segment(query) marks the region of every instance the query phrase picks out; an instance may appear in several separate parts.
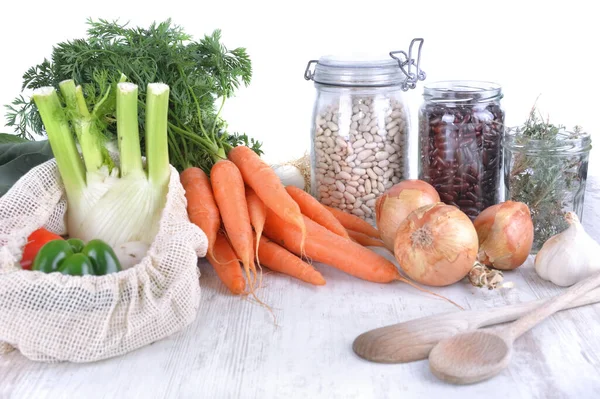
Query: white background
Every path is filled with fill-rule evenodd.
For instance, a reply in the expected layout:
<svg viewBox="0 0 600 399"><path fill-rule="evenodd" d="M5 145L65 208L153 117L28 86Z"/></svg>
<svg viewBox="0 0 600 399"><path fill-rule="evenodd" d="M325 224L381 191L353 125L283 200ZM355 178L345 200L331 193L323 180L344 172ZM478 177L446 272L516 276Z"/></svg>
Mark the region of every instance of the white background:
<svg viewBox="0 0 600 399"><path fill-rule="evenodd" d="M523 122L538 95L540 108L551 116L551 120L571 127L577 124L592 133L593 139L600 136L600 108L598 75L600 44L599 13L593 9L594 1L350 1L187 1L135 2L105 0L101 2L71 1L31 1L4 3L0 12L0 49L2 55L0 82L0 104L7 104L19 93L22 73L51 54L52 46L58 42L85 36L86 17L114 19L141 26L170 17L197 38L217 28L223 29L223 41L229 47L246 47L253 61L254 75L252 83L226 104L224 115L233 131L242 131L263 141L267 160L274 162L301 155L308 149L310 120L314 95L314 86L302 78L306 62L325 54L377 53L386 54L389 50L407 49L412 37L424 37L422 65L428 76L427 81L451 79L480 79L498 82L504 87L507 122L512 125ZM407 96L413 115L421 103L422 84ZM600 167L592 161L590 174L600 174ZM411 166L417 164L413 155Z"/></svg>

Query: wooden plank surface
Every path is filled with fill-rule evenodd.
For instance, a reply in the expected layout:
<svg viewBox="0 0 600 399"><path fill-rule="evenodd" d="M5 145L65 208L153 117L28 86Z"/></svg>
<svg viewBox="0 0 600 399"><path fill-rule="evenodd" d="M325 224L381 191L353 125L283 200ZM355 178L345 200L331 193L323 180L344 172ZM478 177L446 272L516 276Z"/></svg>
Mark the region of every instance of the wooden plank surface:
<svg viewBox="0 0 600 399"><path fill-rule="evenodd" d="M363 282L325 266L318 265L327 280L326 287L312 287L278 274L270 274L264 278L264 287L259 294L262 300L273 308L277 324L267 309L253 302L228 295L206 262L201 261L203 297L197 320L186 329L168 338L124 356L90 364L47 364L31 362L15 351L0 358L0 398L303 398L390 398L435 397L460 398L481 395L486 398L600 398L600 304L562 312L523 336L515 345L516 352L511 367L493 380L471 386L457 387L444 384L431 375L426 361L397 365L373 364L358 358L351 349L352 340L365 330L441 312L456 310L453 306L401 283L382 285ZM462 283L436 291L454 300L467 308L482 309L525 301L557 294L559 289L539 279L530 262L516 271L506 274L506 280L515 282L515 288L496 291L480 290Z"/></svg>

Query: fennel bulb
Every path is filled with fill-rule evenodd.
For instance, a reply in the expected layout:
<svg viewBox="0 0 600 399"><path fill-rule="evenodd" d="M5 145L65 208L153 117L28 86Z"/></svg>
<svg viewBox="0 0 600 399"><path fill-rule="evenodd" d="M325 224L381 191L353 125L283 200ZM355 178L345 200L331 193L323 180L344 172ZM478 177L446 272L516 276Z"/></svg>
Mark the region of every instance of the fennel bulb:
<svg viewBox="0 0 600 399"><path fill-rule="evenodd" d="M154 83L148 85L146 101L146 171L143 165L139 140L138 113L138 87L131 83L121 82L116 85L116 93L110 93L115 89L109 87L101 101L96 104L93 110L89 111L81 88L71 80L60 82L59 86L65 104L64 108L55 89L51 87L44 87L34 91L33 98L42 118L65 188L67 203L66 223L69 236L79 238L86 242L92 239L100 239L115 247L133 241L139 241L150 244L157 233L161 212L165 204L170 174L167 137L167 122L169 95L169 88L166 84ZM116 96L118 146L120 158L119 166L115 165L103 144L103 136L97 121L104 101L109 101ZM77 150L72 130L80 143L83 161Z"/></svg>

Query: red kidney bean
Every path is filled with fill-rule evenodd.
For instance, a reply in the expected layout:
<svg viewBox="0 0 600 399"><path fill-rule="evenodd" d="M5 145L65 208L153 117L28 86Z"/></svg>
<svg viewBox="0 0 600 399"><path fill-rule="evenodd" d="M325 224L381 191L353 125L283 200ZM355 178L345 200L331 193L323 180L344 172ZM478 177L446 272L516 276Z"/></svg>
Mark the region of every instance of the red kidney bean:
<svg viewBox="0 0 600 399"><path fill-rule="evenodd" d="M457 206L473 219L484 209L497 203L502 164L501 142L504 123L504 113L497 103L490 102L486 105L467 103L450 105L427 103L421 108L419 136L420 160L419 178L432 184L440 195L441 200L448 204Z"/></svg>

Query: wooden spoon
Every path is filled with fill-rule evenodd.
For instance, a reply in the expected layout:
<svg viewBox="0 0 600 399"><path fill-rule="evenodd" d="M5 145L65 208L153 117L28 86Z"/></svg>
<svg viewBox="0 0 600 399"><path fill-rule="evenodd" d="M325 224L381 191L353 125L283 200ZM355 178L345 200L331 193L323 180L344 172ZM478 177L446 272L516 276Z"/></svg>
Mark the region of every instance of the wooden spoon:
<svg viewBox="0 0 600 399"><path fill-rule="evenodd" d="M441 340L462 332L516 320L549 300L549 298L519 304L487 309L450 312L420 318L367 331L356 338L353 344L353 350L359 356L369 361L381 363L404 363L426 359L434 346ZM600 302L600 287L564 306L563 310Z"/></svg>
<svg viewBox="0 0 600 399"><path fill-rule="evenodd" d="M514 340L551 315L563 308L565 305L600 285L600 272L576 284L564 292L545 303L516 321L504 327L494 330L479 330L459 334L441 341L432 349L429 355L429 362L432 373L441 380L455 384L469 384L483 381L496 375L508 366L512 356Z"/></svg>

